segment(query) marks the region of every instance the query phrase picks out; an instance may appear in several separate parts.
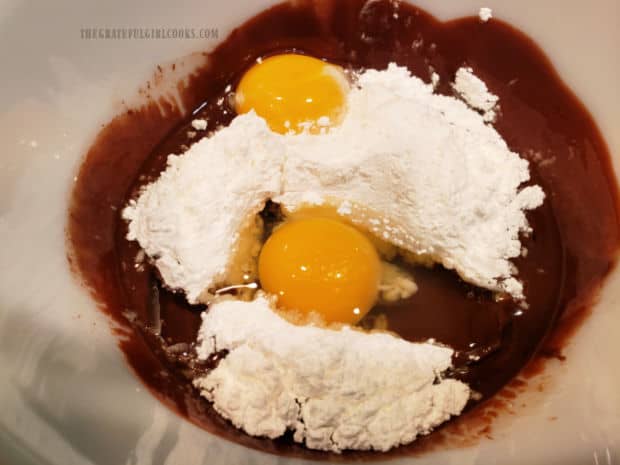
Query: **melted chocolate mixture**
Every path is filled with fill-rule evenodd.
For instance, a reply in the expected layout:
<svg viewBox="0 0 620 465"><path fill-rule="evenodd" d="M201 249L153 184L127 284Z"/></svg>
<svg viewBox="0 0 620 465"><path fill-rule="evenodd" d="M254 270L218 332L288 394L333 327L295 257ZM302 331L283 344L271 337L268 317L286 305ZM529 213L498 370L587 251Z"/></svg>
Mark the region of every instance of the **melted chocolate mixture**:
<svg viewBox="0 0 620 465"><path fill-rule="evenodd" d="M165 166L167 154L183 152L196 138L188 137L193 117L207 117L210 131L228 124L235 115L226 98L218 104L228 83L234 85L258 57L293 50L329 60L350 69L384 68L392 61L405 66L428 83L433 70L441 76L438 92L453 96L450 84L458 67L469 65L500 99L501 111L495 126L511 148L529 160L533 182L540 184L546 192L545 204L528 215L534 234L522 239L528 255L515 260L530 308L522 309L509 299L496 303L488 293L462 282L455 274L439 267L412 269L420 290L410 299L374 309L366 318L366 324L380 313L386 314L390 328L411 342L433 338L457 349L454 374L488 399L515 376L535 354L562 314L569 315L588 307L597 288L613 266L620 239L617 189L605 144L587 111L564 85L542 53L529 39L498 19L482 24L476 17L441 23L415 7L384 2L342 1L329 0L277 6L257 16L233 32L209 57L209 65L194 74L186 87L179 87L186 108L196 108L195 115L185 118L170 104L164 116L154 104L120 115L102 130L81 168L73 194L68 229L72 263L104 309L122 325L124 338L119 343L132 367L158 397L192 421L206 429L260 450L322 458L335 458L331 454L309 451L286 438L274 441L244 435L214 413L210 405L192 389L189 379L194 372L210 368L215 360L199 365L189 356L199 326L202 307L190 307L182 297L163 289L149 264L134 263L140 247L125 240L126 226L119 213L141 185L155 179ZM374 456L370 453L345 453L342 458ZM395 454L416 450L416 443L390 453Z"/></svg>

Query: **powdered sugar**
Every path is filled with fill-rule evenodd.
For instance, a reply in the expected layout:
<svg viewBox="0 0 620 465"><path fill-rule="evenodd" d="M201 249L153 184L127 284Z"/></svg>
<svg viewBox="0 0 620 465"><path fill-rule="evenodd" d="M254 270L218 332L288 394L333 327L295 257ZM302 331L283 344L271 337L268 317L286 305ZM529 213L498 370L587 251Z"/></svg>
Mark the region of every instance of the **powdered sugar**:
<svg viewBox="0 0 620 465"><path fill-rule="evenodd" d="M141 246L154 261L166 284L171 288L184 290L189 302L196 302L203 291L224 277L239 237L249 219L262 209L266 198L273 197L281 192L281 180L282 150L273 148L274 141L265 121L252 114L237 117L227 130L218 131L210 138L203 138L181 156L171 155L168 159L168 166L157 181L146 186L137 201L132 201L123 212L123 217L129 221L128 240L138 240Z"/></svg>
<svg viewBox="0 0 620 465"><path fill-rule="evenodd" d="M495 108L499 99L496 95L490 93L485 83L474 74L471 68L462 67L457 70L453 86L455 90L464 101L471 107L483 112L483 119L486 121L494 121L496 117Z"/></svg>
<svg viewBox="0 0 620 465"><path fill-rule="evenodd" d="M349 91L346 115L341 125L322 135L279 135L268 130L264 121L252 113L236 117L232 124L191 147L184 156L172 156L167 170L123 214L130 221L128 239L138 240L149 256L153 257L168 286L184 289L190 302L196 301L202 292L222 279L233 254L240 228L270 197L292 211L306 204L335 203L342 213L364 228L427 261L435 261L457 271L462 278L481 287L522 297L522 286L509 259L521 253L519 233L529 228L523 211L540 206L544 196L539 186L521 187L529 178L528 162L509 150L499 134L477 113L455 98L433 94L433 87L410 75L406 69L392 64L386 71L367 70L358 77L358 86ZM455 86L470 105L488 113L497 102L487 94L470 93L463 82L476 91L483 89L468 70L458 72Z"/></svg>
<svg viewBox="0 0 620 465"><path fill-rule="evenodd" d="M290 430L294 431L294 439L312 448L338 452L344 449L372 449L384 451L401 444L406 444L462 411L470 395L468 385L453 379L443 379L440 374L451 366L452 349L429 344L414 344L385 333L367 334L345 327L338 331L308 326L295 326L281 318L272 311L268 300L260 295L254 302L225 301L215 304L204 314L199 336L198 356L204 359L214 353L225 349L229 352L216 368L194 383L220 414L250 434L275 438Z"/></svg>
<svg viewBox="0 0 620 465"><path fill-rule="evenodd" d="M194 129L199 130L205 130L208 126L208 122L204 119L194 119L191 124Z"/></svg>
<svg viewBox="0 0 620 465"><path fill-rule="evenodd" d="M507 292L516 297L522 297L522 284L512 276L514 269L508 258L520 255L519 232L529 229L523 211L537 207L543 200L542 190L537 186L520 189L521 184L529 179L528 162L511 152L497 132L485 123L482 117L457 99L432 93L432 87L411 76L405 68L390 65L386 71L368 70L359 77L360 88L351 90L348 98L349 114L340 126L321 138L303 135L289 144L284 167L283 194L275 199L292 211L303 206L310 193L324 198L326 202L347 202L347 208L341 211L362 227L423 259L442 263L445 267L456 270L463 279L488 289ZM381 217L391 220L384 224Z"/></svg>
<svg viewBox="0 0 620 465"><path fill-rule="evenodd" d="M479 17L481 21L485 22L489 21L492 17L492 12L491 8L485 7L481 7L479 11Z"/></svg>

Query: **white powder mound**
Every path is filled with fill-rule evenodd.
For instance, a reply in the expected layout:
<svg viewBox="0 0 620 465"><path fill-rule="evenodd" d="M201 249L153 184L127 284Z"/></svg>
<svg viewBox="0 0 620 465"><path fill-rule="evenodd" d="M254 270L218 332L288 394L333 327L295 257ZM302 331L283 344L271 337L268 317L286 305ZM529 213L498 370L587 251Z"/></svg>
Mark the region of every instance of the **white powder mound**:
<svg viewBox="0 0 620 465"><path fill-rule="evenodd" d="M488 122L495 120L496 114L494 110L498 101L498 97L490 92L484 82L474 74L472 68L462 67L457 70L453 87L463 100L471 107L483 112L483 119Z"/></svg>
<svg viewBox="0 0 620 465"><path fill-rule="evenodd" d="M307 202L316 203L329 198L360 206L351 218L390 243L456 270L463 279L486 289L505 292L522 299L522 284L512 276L515 271L509 259L521 253L519 232L529 230L524 211L541 205L544 195L539 186L520 188L521 184L529 180L528 162L509 150L502 138L480 115L455 98L432 94L432 87L411 76L405 68L390 65L386 71L368 70L358 78L360 87L351 91L348 98L349 114L341 126L322 137L302 135L289 145L284 169L284 194L275 199L292 211ZM379 220L363 207L384 215ZM346 214L351 208L341 208L340 212Z"/></svg>
<svg viewBox="0 0 620 465"><path fill-rule="evenodd" d="M264 120L252 114L236 117L227 130L219 131L210 138L203 138L181 156L171 155L168 159L168 166L157 181L146 186L137 201L132 201L123 212L123 218L129 220L128 240L137 240L148 255L153 259L165 282L171 288L184 290L189 303L196 303L203 290L224 277L241 232L249 219L262 210L266 198L272 197L281 192L282 149L273 149L274 139Z"/></svg>
<svg viewBox="0 0 620 465"><path fill-rule="evenodd" d="M191 123L192 127L197 130L205 130L208 126L208 122L204 119L194 119Z"/></svg>
<svg viewBox="0 0 620 465"><path fill-rule="evenodd" d="M470 395L469 387L460 381L442 378L440 374L451 366L452 349L425 343L411 343L385 333L363 333L347 327L337 331L308 326L294 326L272 311L268 300L260 295L254 302L226 301L215 304L202 315L203 320L199 335L198 357L205 359L214 353L225 349L229 352L213 371L193 382L212 403L217 412L250 435L277 438L289 430L294 431L294 439L310 448L337 452L348 449L385 451L393 447L414 441L418 435L428 433L436 426L462 411Z"/></svg>
<svg viewBox="0 0 620 465"><path fill-rule="evenodd" d="M492 17L492 9L487 7L481 7L479 11L479 17L482 22L486 22L490 20Z"/></svg>
<svg viewBox="0 0 620 465"><path fill-rule="evenodd" d="M193 146L184 156L172 156L168 169L123 214L130 221L128 238L139 242L158 267L168 286L185 290L190 303L222 277L234 253L240 225L257 212L269 197L281 203L291 211L306 203L338 202L341 212L390 243L455 270L466 281L491 290L505 292L522 299L522 284L513 276L516 272L509 259L521 254L519 233L530 230L524 212L540 205L545 197L539 186L521 187L529 178L528 162L509 150L501 136L479 114L457 98L433 94L433 87L410 75L406 69L392 64L384 71L368 70L359 76L358 85L348 93L346 115L341 125L322 135L282 135L271 132L255 113L236 117L231 125ZM470 98L467 103L483 110L477 100ZM455 85L461 88L460 72Z"/></svg>

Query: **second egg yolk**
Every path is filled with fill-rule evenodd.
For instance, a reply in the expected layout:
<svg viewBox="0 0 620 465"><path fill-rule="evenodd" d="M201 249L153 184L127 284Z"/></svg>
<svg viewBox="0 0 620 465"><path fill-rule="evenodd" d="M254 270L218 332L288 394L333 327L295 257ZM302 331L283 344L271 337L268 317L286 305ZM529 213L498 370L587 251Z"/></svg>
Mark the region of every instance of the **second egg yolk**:
<svg viewBox="0 0 620 465"><path fill-rule="evenodd" d="M283 54L267 58L256 64L245 73L236 89L235 98L236 111L240 114L253 110L260 116L265 119L272 130L279 133L300 132L306 127L313 133L319 132L321 128L338 124L343 114L345 103L345 93L347 85L342 68L312 57L296 54Z"/></svg>
<svg viewBox="0 0 620 465"><path fill-rule="evenodd" d="M264 245L259 258L259 277L263 289L278 296L278 307L306 312L316 312L328 323L336 322L355 324L371 309L377 297L381 268L379 256L369 239L353 227L340 221L326 218L309 218L290 221L280 226L269 238Z"/></svg>

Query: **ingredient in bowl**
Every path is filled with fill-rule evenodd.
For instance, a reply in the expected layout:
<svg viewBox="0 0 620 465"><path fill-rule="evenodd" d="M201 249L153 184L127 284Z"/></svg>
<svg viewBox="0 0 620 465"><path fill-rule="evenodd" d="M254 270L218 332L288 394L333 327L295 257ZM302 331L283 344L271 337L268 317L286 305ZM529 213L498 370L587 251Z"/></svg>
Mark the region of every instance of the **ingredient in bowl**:
<svg viewBox="0 0 620 465"><path fill-rule="evenodd" d="M290 323L274 313L271 302L260 294L253 302L225 301L214 304L203 314L199 337L198 356L203 360L224 349L229 352L212 371L194 381L203 396L212 401L217 412L251 435L275 438L283 435L288 429L293 431L293 439L311 448L338 452L344 449L373 450L383 451L413 441L419 435L428 433L436 426L461 412L470 397L470 389L465 383L441 376L451 365L452 349L427 343L412 343L386 333L366 334L346 326L337 331L310 326L298 326Z"/></svg>
<svg viewBox="0 0 620 465"><path fill-rule="evenodd" d="M262 60L247 71L241 80L236 90L235 99L237 113L242 114L253 110L266 120L272 130L280 133L297 132L308 129L312 132L319 132L321 128L326 128L339 122L345 109L345 96L348 86L342 68L312 57L296 54L284 54L270 57Z"/></svg>
<svg viewBox="0 0 620 465"><path fill-rule="evenodd" d="M368 238L354 228L342 222L327 218L308 218L287 222L274 231L264 245L259 258L258 270L262 289L278 297L278 306L307 313L316 312L327 323L337 322L355 324L369 311L377 298L381 276L381 263L376 250Z"/></svg>
<svg viewBox="0 0 620 465"><path fill-rule="evenodd" d="M129 221L128 240L138 240L148 256L152 258L166 284L173 289L183 289L190 304L198 302L202 293L217 283L223 283L240 242L240 237L251 224L253 218L263 207L266 199L281 193L281 181L282 149L274 144L271 134L264 121L253 113L236 118L226 130L217 131L213 136L203 138L182 155L169 155L166 168L157 181L146 186L138 199L131 201L123 211L123 218Z"/></svg>
<svg viewBox="0 0 620 465"><path fill-rule="evenodd" d="M531 160L529 168L535 183L545 187L546 202L527 216L535 234L520 237L528 253L513 260L530 308L520 308L511 298L498 300L490 293L462 282L456 274L437 266L430 269L394 261L417 285L417 293L405 298L416 288L411 284L393 287L393 279L379 290L406 299L385 306L383 297L361 323L364 328L383 327L411 342L435 340L454 349L453 373L487 400L517 374L549 334L564 311L574 321L589 310L594 293L616 261L619 242L617 188L605 143L585 108L566 87L536 44L512 26L500 21L488 28L476 16L443 23L406 2L353 0L343 9L340 1L328 0L319 11L315 2L287 2L266 11L242 25L208 56L207 64L185 79L179 90L191 115L180 121L182 110L161 113L160 101L118 116L99 134L81 169L72 194L68 228L71 246L71 262L102 307L123 330L119 344L135 372L157 396L200 427L233 441L268 453L333 462L335 456L298 446L290 433L276 441L250 436L223 420L191 384L197 368L202 375L214 368L222 353L197 366L190 350L200 327L201 313L161 281L154 254L146 260L138 242L126 240L127 226L118 213L164 170L170 153L183 153L204 135L191 125L193 119L207 120L210 131L229 125L235 116L229 97L234 82L223 81L221 76L242 76L248 63L278 51L305 50L355 69L384 69L390 60L401 64L423 80L436 83L436 91L447 96L455 95L449 84L458 68L471 65L501 100L502 110L495 127L513 151ZM182 197L197 193L198 182L185 173L173 181L182 201L177 212L164 200L161 207L172 217L185 209L191 220L154 223L152 234L186 234L190 243L198 240L186 226L197 221L210 233L226 234L231 223L220 223L219 212L237 210L245 197L233 189L233 201L219 204L223 180L209 177L200 184L206 195L193 204ZM473 412L426 441L392 450L387 457L410 456L471 441L491 419ZM149 244L168 257L158 265L186 280L185 271L217 270L210 258L200 241L194 263L179 242L166 251L159 237ZM197 178L216 167L216 156L202 146L201 163L193 164ZM268 225L281 219L270 203L260 216ZM215 216L203 218L194 212L211 199L206 192L213 193L219 201L204 208ZM164 323L155 337L150 330L154 309ZM377 460L377 455L356 452L348 457L357 460ZM234 158L239 170L249 169L256 161ZM341 211L352 217L356 208L342 205ZM225 171L226 176L237 183L242 175ZM409 127L412 137L423 137L425 132ZM224 145L224 134L210 148ZM161 189L149 201L165 197ZM415 157L415 163L423 163L426 157ZM240 126L234 134L243 138ZM149 217L143 211L139 223ZM462 163L454 161L458 172ZM434 170L432 176L444 176Z"/></svg>
<svg viewBox="0 0 620 465"><path fill-rule="evenodd" d="M479 17L482 22L486 22L490 20L492 17L492 9L487 7L481 7L479 11Z"/></svg>
<svg viewBox="0 0 620 465"><path fill-rule="evenodd" d="M460 67L456 73L453 88L466 103L472 108L481 111L483 115L483 119L488 122L496 121L496 106L498 101L498 97L490 92L487 87L486 83L476 76L471 68L465 67Z"/></svg>
<svg viewBox="0 0 620 465"><path fill-rule="evenodd" d="M486 124L481 115L456 98L434 94L432 86L409 74L408 69L391 64L386 70L368 70L358 75L357 86L347 94L347 112L341 124L325 134L280 135L269 130L263 119L252 112L236 117L229 126L194 144L184 155L170 155L168 166L158 180L146 186L137 200L132 201L122 214L129 222L128 240L137 240L155 263L169 287L184 290L190 303L196 303L203 292L226 282L226 272L237 252L240 233L270 198L287 210L292 212L308 204L334 203L346 220L426 262L436 262L456 271L464 280L486 289L507 293L519 299L524 298L522 284L515 276L517 270L509 260L522 254L519 234L531 230L524 212L540 206L545 195L538 185L523 186L529 179L529 163L510 150L494 128Z"/></svg>

